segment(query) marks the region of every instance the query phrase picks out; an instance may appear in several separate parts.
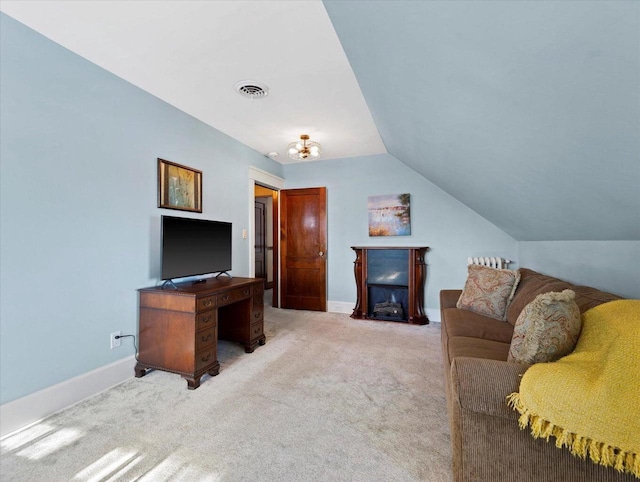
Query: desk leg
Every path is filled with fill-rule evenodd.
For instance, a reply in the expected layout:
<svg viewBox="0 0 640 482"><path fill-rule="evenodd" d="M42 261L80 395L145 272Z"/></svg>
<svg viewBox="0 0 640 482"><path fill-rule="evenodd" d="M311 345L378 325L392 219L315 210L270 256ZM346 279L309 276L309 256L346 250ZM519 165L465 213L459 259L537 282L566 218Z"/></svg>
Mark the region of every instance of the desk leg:
<svg viewBox="0 0 640 482"><path fill-rule="evenodd" d="M248 353L253 353L253 352L258 345L265 345L266 341L266 337L267 336L263 335L261 337L251 341L252 342L246 343L245 344L245 352Z"/></svg>
<svg viewBox="0 0 640 482"><path fill-rule="evenodd" d="M201 376L194 377L183 375L181 376L187 381L188 385L188 389L191 390L197 389L200 385L200 380Z"/></svg>
<svg viewBox="0 0 640 482"><path fill-rule="evenodd" d="M134 370L136 379L137 378L140 378L146 375L147 367L143 366L139 363L137 363Z"/></svg>
<svg viewBox="0 0 640 482"><path fill-rule="evenodd" d="M211 368L207 371L208 374L212 376L216 376L220 373L219 372L220 367L219 362L215 362L217 363Z"/></svg>

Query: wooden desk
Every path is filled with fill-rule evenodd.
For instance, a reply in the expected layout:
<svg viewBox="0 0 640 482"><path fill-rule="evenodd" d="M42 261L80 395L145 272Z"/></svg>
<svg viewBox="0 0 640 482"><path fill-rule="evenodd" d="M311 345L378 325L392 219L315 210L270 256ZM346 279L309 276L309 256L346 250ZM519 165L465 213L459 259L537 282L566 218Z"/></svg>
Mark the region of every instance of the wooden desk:
<svg viewBox="0 0 640 482"><path fill-rule="evenodd" d="M200 378L205 372L215 377L219 372L219 363L217 359L217 338L243 343L246 353L251 353L259 345L264 345L266 340L263 330L264 294L264 280L252 278L221 278L210 278L206 282L177 284L177 289L163 289L159 287L144 288L139 290L139 354L134 375L139 378L145 375L148 369L158 369L179 374L187 380L189 390L200 386Z"/></svg>

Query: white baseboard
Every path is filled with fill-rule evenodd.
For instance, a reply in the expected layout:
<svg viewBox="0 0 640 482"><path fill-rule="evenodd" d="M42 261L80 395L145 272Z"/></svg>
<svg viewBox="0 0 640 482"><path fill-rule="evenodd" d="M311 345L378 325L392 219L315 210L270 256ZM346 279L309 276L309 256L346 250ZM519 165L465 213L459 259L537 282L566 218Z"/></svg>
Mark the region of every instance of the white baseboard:
<svg viewBox="0 0 640 482"><path fill-rule="evenodd" d="M353 302L327 301L327 312L352 314L355 306L355 302Z"/></svg>
<svg viewBox="0 0 640 482"><path fill-rule="evenodd" d="M440 318L440 310L438 309L431 309L427 308L425 311L428 318L430 322L435 322L439 323L441 321Z"/></svg>
<svg viewBox="0 0 640 482"><path fill-rule="evenodd" d="M355 306L355 302L353 302L328 301L327 306L327 312L352 314ZM440 313L439 309L426 309L426 314L430 322L440 322Z"/></svg>
<svg viewBox="0 0 640 482"><path fill-rule="evenodd" d="M134 376L135 356L130 356L47 388L13 401L0 405L0 438L26 426L39 421L86 398L96 394L120 383Z"/></svg>

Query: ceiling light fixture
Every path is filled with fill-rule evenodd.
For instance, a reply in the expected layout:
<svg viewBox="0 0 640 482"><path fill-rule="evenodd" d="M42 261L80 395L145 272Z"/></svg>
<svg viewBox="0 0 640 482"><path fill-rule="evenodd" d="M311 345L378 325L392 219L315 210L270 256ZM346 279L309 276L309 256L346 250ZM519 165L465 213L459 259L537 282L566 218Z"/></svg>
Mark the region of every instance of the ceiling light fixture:
<svg viewBox="0 0 640 482"><path fill-rule="evenodd" d="M300 136L300 141L289 144L288 149L288 156L294 160L308 160L312 159L314 160L319 159L322 150L319 142L309 141L309 135L304 134Z"/></svg>

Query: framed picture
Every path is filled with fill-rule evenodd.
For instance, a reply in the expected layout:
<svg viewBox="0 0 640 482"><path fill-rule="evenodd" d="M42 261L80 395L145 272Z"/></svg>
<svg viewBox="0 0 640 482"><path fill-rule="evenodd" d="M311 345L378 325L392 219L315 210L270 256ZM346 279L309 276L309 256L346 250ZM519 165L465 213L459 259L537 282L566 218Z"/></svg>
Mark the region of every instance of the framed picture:
<svg viewBox="0 0 640 482"><path fill-rule="evenodd" d="M411 234L410 205L410 194L406 193L404 194L386 195L368 196L368 203L369 236L407 236Z"/></svg>
<svg viewBox="0 0 640 482"><path fill-rule="evenodd" d="M202 172L191 168L158 158L158 208L174 209L202 213Z"/></svg>

